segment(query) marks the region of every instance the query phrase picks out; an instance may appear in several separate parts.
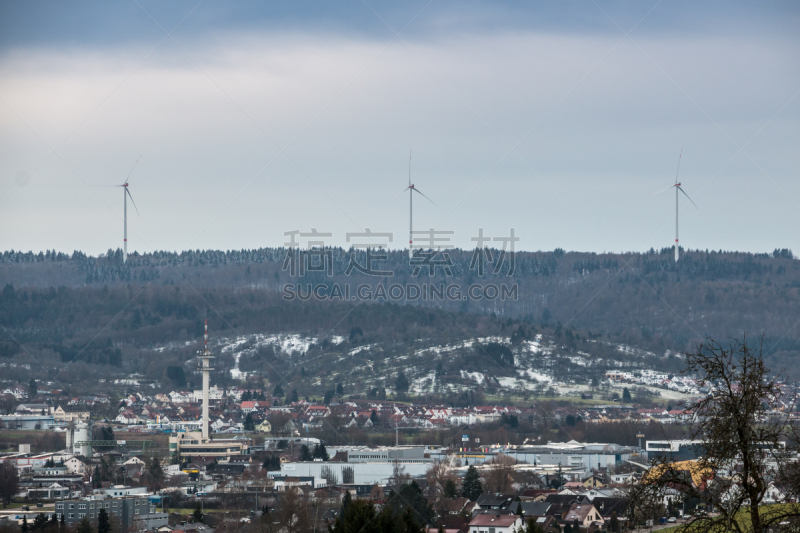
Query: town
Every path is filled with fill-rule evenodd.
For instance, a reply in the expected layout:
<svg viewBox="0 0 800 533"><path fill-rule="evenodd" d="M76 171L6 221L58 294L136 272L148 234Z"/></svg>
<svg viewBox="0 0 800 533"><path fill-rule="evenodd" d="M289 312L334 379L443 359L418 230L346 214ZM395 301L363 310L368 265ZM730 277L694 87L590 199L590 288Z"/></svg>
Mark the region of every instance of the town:
<svg viewBox="0 0 800 533"><path fill-rule="evenodd" d="M625 397L611 403L591 402L591 395L583 394L584 404L547 400L521 405L455 407L402 401L346 398L340 394L318 401L302 399L277 387L212 386L204 379L204 390L174 390L149 396L139 391L117 399L103 393L71 398L46 384L5 389L0 437L7 450L0 455L3 507L0 523L13 523L27 531L69 527L78 531L200 531L328 531L354 501L366 501L380 509L412 510L414 522L436 531L512 533L530 523L541 531L621 531L644 526L677 525L710 510L699 498L686 498L675 485L659 493L660 505L644 520L632 510L631 494L659 461L687 465L704 455L704 441L683 439L678 429L696 422L694 411L683 407L640 407L625 403ZM606 379L614 383L680 387L708 395L709 386L695 379L672 380L656 372L607 372ZM779 382L780 398L765 415L796 423L800 413L789 399L797 397L797 388ZM767 488L762 504L793 501L794 493L776 479ZM606 441L585 440L592 436L606 436ZM709 481L698 477L695 488Z"/></svg>

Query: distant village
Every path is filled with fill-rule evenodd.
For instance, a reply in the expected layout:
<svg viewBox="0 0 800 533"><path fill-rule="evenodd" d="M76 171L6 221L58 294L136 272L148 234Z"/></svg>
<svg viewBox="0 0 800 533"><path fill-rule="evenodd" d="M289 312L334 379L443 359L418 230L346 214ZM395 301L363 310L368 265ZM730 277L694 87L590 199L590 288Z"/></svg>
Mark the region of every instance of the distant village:
<svg viewBox="0 0 800 533"><path fill-rule="evenodd" d="M296 398L296 394L242 387L220 388L212 386L206 390L175 390L150 396L137 391L118 400L101 393L64 399L57 390L36 391L15 387L2 391L7 403L15 399L14 411L0 416L5 435L36 433L58 437L37 445L21 442L16 449L0 454L0 469L13 468L17 480L5 501L19 503L0 512L0 518L25 527L44 517L76 529L84 519L97 525L101 509L119 524L120 531L231 531L280 521L288 498L305 508L309 531L325 530L334 523L346 500L364 498L380 506L411 498L434 530L515 532L531 519L544 531L622 531L626 525L629 488L644 476L653 457L664 456L676 461L692 461L702 452L702 441L639 438L638 443L525 440L516 444L488 439L482 428L515 427L520 423L565 425L630 423L667 425L693 423L693 413L680 408L638 407L626 402L518 406L508 405L457 407L382 400L332 398L326 403ZM666 387L690 393L708 393L695 380L650 372L632 373L611 371L605 377L616 382ZM663 523L676 523L695 510L671 504L681 499L678 488L663 494ZM380 445L351 442L352 431L376 429L395 437L396 443ZM408 443L403 435L410 431L441 435L440 445ZM203 400L208 397L208 431L213 437L203 438ZM783 487L770 486L767 501L782 501ZM789 412L791 419L800 420L799 412Z"/></svg>

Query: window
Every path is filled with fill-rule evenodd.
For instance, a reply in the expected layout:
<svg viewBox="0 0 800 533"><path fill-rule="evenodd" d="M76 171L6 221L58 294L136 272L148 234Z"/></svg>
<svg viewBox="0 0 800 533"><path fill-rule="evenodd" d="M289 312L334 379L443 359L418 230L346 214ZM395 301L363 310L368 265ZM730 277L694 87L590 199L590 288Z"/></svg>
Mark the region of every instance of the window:
<svg viewBox="0 0 800 533"><path fill-rule="evenodd" d="M71 503L69 505L69 509L74 509L75 507L75 505Z"/></svg>
<svg viewBox="0 0 800 533"><path fill-rule="evenodd" d="M87 507L87 505L85 504L79 504L79 509L84 509L84 511Z"/></svg>
<svg viewBox="0 0 800 533"><path fill-rule="evenodd" d="M84 518L86 515L86 513L79 513L79 518Z"/></svg>
<svg viewBox="0 0 800 533"><path fill-rule="evenodd" d="M64 509L64 504L62 503L58 503L60 504L56 504L56 509Z"/></svg>
<svg viewBox="0 0 800 533"><path fill-rule="evenodd" d="M70 519L74 519L74 513L70 513L69 516Z"/></svg>
<svg viewBox="0 0 800 533"><path fill-rule="evenodd" d="M90 513L90 518L94 518L94 513Z"/></svg>

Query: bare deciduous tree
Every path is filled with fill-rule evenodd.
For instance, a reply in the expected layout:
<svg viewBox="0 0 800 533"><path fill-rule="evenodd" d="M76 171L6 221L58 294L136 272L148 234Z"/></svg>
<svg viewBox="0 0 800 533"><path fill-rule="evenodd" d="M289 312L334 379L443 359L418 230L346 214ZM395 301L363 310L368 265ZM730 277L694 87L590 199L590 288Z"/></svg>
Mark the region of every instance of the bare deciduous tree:
<svg viewBox="0 0 800 533"><path fill-rule="evenodd" d="M504 494L511 490L511 486L513 482L511 475L514 469L514 465L517 461L512 457L502 454L498 454L490 461L486 463L488 467L482 472L485 490L490 493L499 493Z"/></svg>
<svg viewBox="0 0 800 533"><path fill-rule="evenodd" d="M709 395L686 406L693 414L694 422L690 432L692 439L702 441L702 457L694 462L674 462L664 456L655 459L642 484L634 490L633 498L656 491L663 496L668 490L680 492L681 501L700 502L716 512L694 516L688 531L727 531L759 533L780 530L780 524L800 518L800 503L795 503L800 487L797 462L798 446L798 428L788 419L797 399L790 396L765 366L761 346L754 348L745 339L731 340L726 346L711 340L700 345L696 351L687 355L687 371L699 374L702 386L710 388ZM766 498L768 492L778 494L778 498Z"/></svg>

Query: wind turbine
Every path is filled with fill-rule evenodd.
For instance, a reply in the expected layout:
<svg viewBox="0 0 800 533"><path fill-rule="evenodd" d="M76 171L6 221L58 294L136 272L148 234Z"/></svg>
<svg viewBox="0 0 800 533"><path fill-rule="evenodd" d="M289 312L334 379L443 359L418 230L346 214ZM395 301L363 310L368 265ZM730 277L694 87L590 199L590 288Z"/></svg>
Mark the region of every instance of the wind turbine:
<svg viewBox="0 0 800 533"><path fill-rule="evenodd" d="M425 195L418 189L415 186L411 181L411 150L409 156L409 165L408 184L407 188L400 192L409 191L409 259L413 258L413 193L415 192L427 199L434 205L436 205L430 198Z"/></svg>
<svg viewBox="0 0 800 533"><path fill-rule="evenodd" d="M683 193L695 207L699 209L693 201L682 188L680 182L678 182L678 177L682 153L682 149L679 155L679 161L674 185L667 188L654 194L658 194L669 190L675 187L676 201L676 218L675 216L676 227L674 257L676 263L679 259L679 226L678 222L679 204L678 205L679 196L678 192Z"/></svg>
<svg viewBox="0 0 800 533"><path fill-rule="evenodd" d="M137 160L126 178L124 183L118 186L123 188L124 194L124 236L123 259L123 263L126 263L127 259L127 199L129 196L138 216L138 208L136 207L131 194L128 188L129 184L128 183L129 178L133 171L141 156Z"/></svg>

